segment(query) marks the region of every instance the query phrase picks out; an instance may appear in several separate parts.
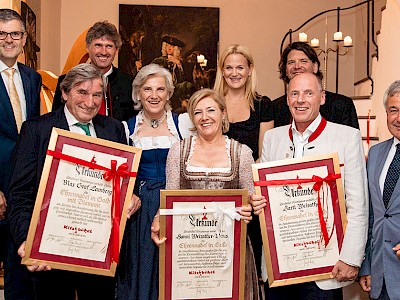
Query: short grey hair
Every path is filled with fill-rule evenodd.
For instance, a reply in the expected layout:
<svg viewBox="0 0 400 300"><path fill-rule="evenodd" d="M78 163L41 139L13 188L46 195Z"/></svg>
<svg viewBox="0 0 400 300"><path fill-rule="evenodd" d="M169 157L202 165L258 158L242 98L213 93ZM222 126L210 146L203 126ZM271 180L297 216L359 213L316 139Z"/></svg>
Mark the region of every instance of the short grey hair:
<svg viewBox="0 0 400 300"><path fill-rule="evenodd" d="M67 94L72 90L72 88L86 81L96 79L101 79L104 83L103 76L102 71L92 64L82 63L70 69L61 83L60 86L61 91ZM104 94L104 85L103 83L102 91Z"/></svg>
<svg viewBox="0 0 400 300"><path fill-rule="evenodd" d="M159 76L164 78L166 87L168 94L169 100L172 96L174 91L174 87L171 73L166 69L157 64L150 64L140 69L132 83L132 97L134 104L134 110L142 110L142 104L138 98L139 92L145 82L149 77L154 76ZM168 107L166 108L169 110L171 109L167 103Z"/></svg>
<svg viewBox="0 0 400 300"><path fill-rule="evenodd" d="M24 32L26 31L24 23L21 16L15 11L11 9L0 9L0 22L10 22L8 21L16 20L20 22L21 24L22 31Z"/></svg>
<svg viewBox="0 0 400 300"><path fill-rule="evenodd" d="M399 95L400 93L400 80L396 80L388 87L384 94L383 99L383 103L386 110L387 106L387 102L388 98L393 97L391 96Z"/></svg>

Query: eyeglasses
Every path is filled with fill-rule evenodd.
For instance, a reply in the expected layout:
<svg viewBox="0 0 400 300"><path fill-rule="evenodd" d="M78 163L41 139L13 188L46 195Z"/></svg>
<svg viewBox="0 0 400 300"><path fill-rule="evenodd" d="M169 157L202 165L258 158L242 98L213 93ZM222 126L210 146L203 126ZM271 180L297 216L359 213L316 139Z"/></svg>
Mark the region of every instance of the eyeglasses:
<svg viewBox="0 0 400 300"><path fill-rule="evenodd" d="M0 40L5 40L9 34L13 40L20 40L25 32L21 31L17 31L11 32L0 31Z"/></svg>

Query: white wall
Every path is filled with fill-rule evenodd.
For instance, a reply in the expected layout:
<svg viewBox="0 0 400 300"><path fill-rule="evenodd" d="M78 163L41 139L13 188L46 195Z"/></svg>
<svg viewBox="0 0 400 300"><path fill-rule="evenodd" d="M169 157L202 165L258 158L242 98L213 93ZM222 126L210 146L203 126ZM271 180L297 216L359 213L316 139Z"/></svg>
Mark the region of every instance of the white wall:
<svg viewBox="0 0 400 300"><path fill-rule="evenodd" d="M20 2L17 3L17 1L9 0L0 0L0 8L8 8L13 9L19 12L20 12Z"/></svg>
<svg viewBox="0 0 400 300"><path fill-rule="evenodd" d="M189 6L220 7L220 51L233 42L247 45L253 54L259 79L259 92L267 95L273 99L283 94L283 85L279 77L278 70L279 52L281 41L284 35L290 28L295 29L312 16L324 10L338 7L347 7L354 4L354 0L297 0L283 1L267 0L263 1L257 0L191 0ZM76 39L83 30L89 27L95 22L101 20L107 20L118 25L118 4L188 6L188 0L171 0L167 1L153 0L114 0L42 0L42 35L41 46L43 50L41 54L42 66L52 71L58 75L62 69L71 47ZM340 58L340 76L339 92L351 96L353 95L353 78L354 52L357 48L352 48L349 55ZM325 25L325 18L318 21L314 21L304 28L310 38L315 36L324 41ZM355 27L355 21L354 12L347 12L341 19L341 29L345 35L350 35L354 37ZM334 62L334 56L331 52L329 60L328 90L335 90ZM328 16L329 46L334 46L331 37L336 29L336 12ZM297 40L297 32L293 40Z"/></svg>
<svg viewBox="0 0 400 300"><path fill-rule="evenodd" d="M379 53L379 60L374 69L373 78L375 82L372 110L377 117L377 130L380 141L383 141L391 136L387 128L386 121L386 113L383 106L383 95L388 86L395 80L400 80L400 37L398 21L400 18L400 0L387 0L386 6L386 10L383 11L382 20L381 33L378 37Z"/></svg>
<svg viewBox="0 0 400 300"><path fill-rule="evenodd" d="M60 60L61 46L61 41L64 37L61 37L61 0L42 0L41 3L40 35L40 45L41 50L38 54L40 58L40 69L47 70L59 75L65 62ZM68 52L72 45L69 46Z"/></svg>

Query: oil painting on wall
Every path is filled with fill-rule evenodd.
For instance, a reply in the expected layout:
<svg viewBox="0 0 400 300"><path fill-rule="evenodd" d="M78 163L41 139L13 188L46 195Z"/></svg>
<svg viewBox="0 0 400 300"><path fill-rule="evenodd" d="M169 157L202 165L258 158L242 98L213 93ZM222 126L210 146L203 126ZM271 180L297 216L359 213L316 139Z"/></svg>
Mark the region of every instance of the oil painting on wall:
<svg viewBox="0 0 400 300"><path fill-rule="evenodd" d="M36 33L36 16L34 12L25 2L21 2L21 16L24 22L26 29L27 34L27 38L26 43L24 47L25 60L25 64L30 67L36 70L38 69L38 61L37 52L41 51L37 44Z"/></svg>
<svg viewBox="0 0 400 300"><path fill-rule="evenodd" d="M219 35L219 8L161 6L139 5L131 5L119 4L119 28L123 43L120 49L118 65L124 71L135 76L140 68L150 63L156 63L166 68L171 72L175 87L174 95L171 100L171 104L173 111L181 112L185 111L187 100L194 91L204 87L212 87L215 80Z"/></svg>

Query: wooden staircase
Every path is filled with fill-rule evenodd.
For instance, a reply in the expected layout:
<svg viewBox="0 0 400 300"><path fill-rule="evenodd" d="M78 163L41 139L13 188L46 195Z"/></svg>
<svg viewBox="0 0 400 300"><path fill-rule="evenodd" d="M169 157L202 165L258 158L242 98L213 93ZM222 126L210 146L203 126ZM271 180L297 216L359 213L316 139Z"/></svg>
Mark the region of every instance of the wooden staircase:
<svg viewBox="0 0 400 300"><path fill-rule="evenodd" d="M372 91L371 82L367 77L354 83L354 97L352 97L357 112L363 143L365 153L367 156L370 147L380 142L376 113L373 105L373 101L379 101L379 97L383 95L372 95L371 92ZM380 10L381 14L376 13L377 18L374 25L378 27L375 33L375 39L379 46L379 37L381 33L381 23L383 11L386 9L386 1L376 1L377 4L382 6L380 8L376 7L376 9ZM378 56L376 52L371 53L371 77L373 77L378 61Z"/></svg>
<svg viewBox="0 0 400 300"><path fill-rule="evenodd" d="M358 119L363 142L364 150L365 155L367 155L370 147L375 144L379 143L379 138L377 135L376 116L371 114L372 106L372 101L371 96L356 96L352 97L354 104L356 108Z"/></svg>

